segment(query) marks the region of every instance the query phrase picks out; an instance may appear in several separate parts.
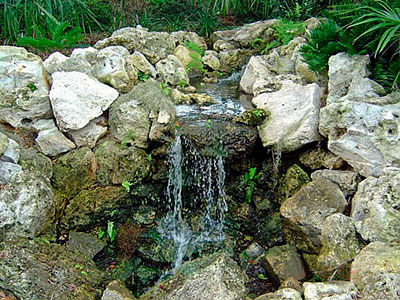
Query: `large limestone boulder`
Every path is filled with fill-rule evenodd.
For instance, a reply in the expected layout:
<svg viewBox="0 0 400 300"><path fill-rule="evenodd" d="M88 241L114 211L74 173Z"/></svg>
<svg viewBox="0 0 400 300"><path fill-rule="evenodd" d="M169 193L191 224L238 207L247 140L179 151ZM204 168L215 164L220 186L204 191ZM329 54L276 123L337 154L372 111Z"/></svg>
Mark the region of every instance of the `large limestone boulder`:
<svg viewBox="0 0 400 300"><path fill-rule="evenodd" d="M284 201L280 208L283 224L283 231L287 241L303 251L311 253L317 253L321 246L320 236L322 227L325 220L328 216L338 212L342 213L347 203L339 187L335 184L328 180L322 179L317 179L304 186L292 197Z"/></svg>
<svg viewBox="0 0 400 300"><path fill-rule="evenodd" d="M273 33L272 27L279 20L271 19L273 20L260 21L244 25L244 26L229 30L217 31L212 34L211 39L212 43L214 44L220 41L228 42L236 47L250 48L252 42L257 38L269 39L267 37L272 37ZM219 48L214 46L214 50L220 50Z"/></svg>
<svg viewBox="0 0 400 300"><path fill-rule="evenodd" d="M1 235L16 235L20 236L33 237L44 231L50 224L54 215L56 207L56 200L49 179L42 176L38 173L34 172L26 172L22 171L14 174L10 180L0 192L0 221Z"/></svg>
<svg viewBox="0 0 400 300"><path fill-rule="evenodd" d="M129 70L126 69L126 63L125 59L130 55L129 51L125 48L121 46L112 46L99 50L96 56L96 63L94 64L92 73L98 80L102 82L110 85L119 91L124 92L128 92L132 88L133 82L132 80L133 74L129 74Z"/></svg>
<svg viewBox="0 0 400 300"><path fill-rule="evenodd" d="M166 281L159 284L143 295L138 299L143 300L160 300L164 299L175 300L181 299L204 300L240 300L244 299L246 292L245 282L247 281L247 277L240 269L235 261L223 254L214 254L214 255L198 259L185 263L180 267L175 275Z"/></svg>
<svg viewBox="0 0 400 300"><path fill-rule="evenodd" d="M282 288L273 293L270 293L262 295L254 299L257 300L301 300L303 299L300 292L292 288Z"/></svg>
<svg viewBox="0 0 400 300"><path fill-rule="evenodd" d="M261 78L273 76L275 74L270 70L270 66L264 56L252 56L249 61L243 74L241 78L240 84L240 88L245 92L249 94L253 94L253 87L256 81Z"/></svg>
<svg viewBox="0 0 400 300"><path fill-rule="evenodd" d="M168 132L172 125L175 119L175 108L169 98L162 93L156 82L148 80L147 82L135 86L130 93L120 96L116 102L111 106L109 120L113 136L124 144L128 144L143 148L147 148L150 140L162 139L168 136Z"/></svg>
<svg viewBox="0 0 400 300"><path fill-rule="evenodd" d="M389 168L384 171L384 175L378 178L373 177L369 177L359 184L357 192L353 198L351 216L355 219L357 230L365 241L371 241L394 242L400 242L400 212L398 208L400 207L400 169L396 168Z"/></svg>
<svg viewBox="0 0 400 300"><path fill-rule="evenodd" d="M0 276L0 288L10 291L20 299L25 299L38 300L42 299L77 300L94 300L100 298L102 290L102 283L105 279L104 274L98 270L93 261L87 258L78 251L67 251L64 246L51 243L44 239L37 239L31 240L19 238L15 238L11 241L8 241L1 244Z"/></svg>
<svg viewBox="0 0 400 300"><path fill-rule="evenodd" d="M174 85L176 85L181 82L188 84L189 80L187 72L185 71L185 67L179 58L174 55L169 55L168 57L158 62L155 66L157 71L164 82Z"/></svg>
<svg viewBox="0 0 400 300"><path fill-rule="evenodd" d="M321 233L321 239L322 247L317 260L317 269L321 271L329 270L351 261L358 253L361 249L361 243L357 237L355 226L355 220L340 213L336 213L326 218L322 226ZM341 277L347 277L346 269L344 273L339 270Z"/></svg>
<svg viewBox="0 0 400 300"><path fill-rule="evenodd" d="M96 181L101 185L105 186L110 185L121 184L126 181L133 182L139 182L150 173L150 164L148 156L144 150L133 147L128 147L111 140L106 140L98 145L95 151L96 167L95 169L91 168L86 172L96 172Z"/></svg>
<svg viewBox="0 0 400 300"><path fill-rule="evenodd" d="M318 170L312 173L311 176L312 180L319 178L323 178L331 181L337 184L340 188L346 197L354 194L356 190L359 181L357 172L349 171L334 170L325 169L321 170Z"/></svg>
<svg viewBox="0 0 400 300"><path fill-rule="evenodd" d="M53 83L49 96L58 127L63 131L76 130L80 129L87 125L91 120L100 116L117 98L119 94L115 89L103 84L83 73L77 72L57 72L52 75Z"/></svg>
<svg viewBox="0 0 400 300"><path fill-rule="evenodd" d="M53 176L52 180L54 188L67 199L69 199L79 193L80 191L88 188L94 184L95 180L97 165L94 153L88 147L83 147L72 151L58 158L53 169Z"/></svg>
<svg viewBox="0 0 400 300"><path fill-rule="evenodd" d="M51 109L48 96L50 81L42 62L41 58L28 52L24 48L5 46L0 46L0 121L8 123L14 127L29 127L34 120L51 116Z"/></svg>
<svg viewBox="0 0 400 300"><path fill-rule="evenodd" d="M314 283L306 282L303 284L304 288L304 300L350 300L357 299L358 291L356 287L353 283L345 281L333 281L331 282L316 282Z"/></svg>
<svg viewBox="0 0 400 300"><path fill-rule="evenodd" d="M125 47L131 52L138 51L145 55L148 60L153 64L154 64L172 54L176 46L177 40L174 36L169 34L166 32L150 32L139 25L135 28L129 27L123 28L116 31L110 37L97 42L95 45L95 49L101 49L113 45L120 45Z"/></svg>
<svg viewBox="0 0 400 300"><path fill-rule="evenodd" d="M282 246L277 246L270 249L266 252L264 259L262 262L263 266L267 271L269 275L276 283L280 284L286 279L290 277L301 280L305 279L306 275L305 269L300 255L297 253L296 248L292 245L284 245Z"/></svg>
<svg viewBox="0 0 400 300"><path fill-rule="evenodd" d="M320 140L320 136L318 132L319 111L321 104L321 99L323 91L317 84L311 84L304 86L288 81L283 81L281 89L276 92L260 94L252 100L253 104L258 108L266 109L271 113L270 117L260 126L259 133L261 139L264 147L274 147L285 152L291 152L309 143Z"/></svg>
<svg viewBox="0 0 400 300"><path fill-rule="evenodd" d="M400 157L400 135L398 134L400 125L400 98L396 93L389 96L380 98L381 101L374 104L348 100L331 104L321 109L319 129L321 134L329 138L328 148L335 154L341 157L363 176L380 176L386 166L394 165L399 167ZM394 104L384 104L390 101Z"/></svg>
<svg viewBox="0 0 400 300"><path fill-rule="evenodd" d="M367 55L357 55L351 56L348 54L343 52L338 54L331 56L328 63L329 65L329 81L328 86L329 92L327 100L327 104L331 104L337 102L341 98L346 95L350 86L353 82L358 84L360 80L361 80L369 75L367 67L370 61L369 56Z"/></svg>
<svg viewBox="0 0 400 300"><path fill-rule="evenodd" d="M387 300L397 300L400 293L400 248L398 244L387 244L380 242L373 242L363 249L356 257L351 267L351 280L357 287L361 293L361 299L366 300L384 299Z"/></svg>

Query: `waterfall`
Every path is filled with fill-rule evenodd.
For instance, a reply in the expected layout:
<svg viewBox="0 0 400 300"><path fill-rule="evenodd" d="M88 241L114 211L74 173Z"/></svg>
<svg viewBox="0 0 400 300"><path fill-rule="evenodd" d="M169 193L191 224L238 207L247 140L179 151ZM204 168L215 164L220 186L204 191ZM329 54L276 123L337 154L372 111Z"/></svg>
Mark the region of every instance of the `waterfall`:
<svg viewBox="0 0 400 300"><path fill-rule="evenodd" d="M159 230L163 238L168 238L173 240L174 244L175 259L172 269L172 273L181 265L185 256L190 256L193 250L202 243L219 242L224 240L223 226L224 222L224 215L227 210L226 196L224 188L225 173L222 152L220 148L215 157L209 157L201 156L197 150L181 136L177 134L174 142L168 150L168 183L166 196L168 203L168 211L167 215L161 223ZM191 223L190 217L199 211L202 213L197 218L195 224ZM183 192L184 187L189 191L190 199L184 199ZM185 217L184 211L187 212Z"/></svg>

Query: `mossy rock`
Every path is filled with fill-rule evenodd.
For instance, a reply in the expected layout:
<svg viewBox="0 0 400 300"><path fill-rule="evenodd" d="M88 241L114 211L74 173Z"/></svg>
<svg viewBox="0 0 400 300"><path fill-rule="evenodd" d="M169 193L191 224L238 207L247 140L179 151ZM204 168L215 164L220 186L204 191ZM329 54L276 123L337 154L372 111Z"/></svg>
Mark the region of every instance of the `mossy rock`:
<svg viewBox="0 0 400 300"><path fill-rule="evenodd" d="M242 113L238 116L236 116L233 120L234 122L241 123L252 126L256 126L259 125L270 116L271 113L268 110L264 109L253 109L251 110L247 110Z"/></svg>
<svg viewBox="0 0 400 300"><path fill-rule="evenodd" d="M21 149L20 158L18 164L20 164L23 170L30 171L30 172L35 171L40 173L47 178L51 178L53 175L53 166L51 161L48 157L32 148L26 148L22 147Z"/></svg>
<svg viewBox="0 0 400 300"><path fill-rule="evenodd" d="M131 209L133 200L123 187L114 187L111 186L107 187L99 187L89 190L82 191L70 201L69 205L65 208L65 213L61 220L61 227L66 230L70 231L71 230L85 231L95 224L100 224L106 222L110 217L111 212L116 209L120 211L129 210Z"/></svg>
<svg viewBox="0 0 400 300"><path fill-rule="evenodd" d="M301 167L295 164L287 169L285 176L281 179L278 192L279 192L279 199L280 203L296 194L301 188L304 185L310 182L310 179L308 175Z"/></svg>
<svg viewBox="0 0 400 300"><path fill-rule="evenodd" d="M96 161L93 153L88 147L84 147L72 151L60 157L57 161L53 171L53 185L58 192L68 199L72 198L81 191L90 187L95 183Z"/></svg>
<svg viewBox="0 0 400 300"><path fill-rule="evenodd" d="M133 182L139 182L150 174L151 164L145 151L141 149L133 147L127 147L113 141L109 140L100 144L95 151L95 155L97 164L96 180L98 184L103 186L112 185L119 185L126 181Z"/></svg>
<svg viewBox="0 0 400 300"><path fill-rule="evenodd" d="M165 239L161 238L155 228L150 228L145 232L143 233L140 239L139 244L137 249L139 256L148 261L163 264L168 264L174 262L174 244L172 240Z"/></svg>
<svg viewBox="0 0 400 300"><path fill-rule="evenodd" d="M92 260L88 259L79 252L75 252L67 251L65 247L57 244L53 244L44 239L39 238L32 240L20 238L15 238L11 241L2 243L0 246L4 255L0 261L0 288L10 291L20 299L40 300L45 299L72 300L89 300L100 299L105 278L103 273L99 271Z"/></svg>
<svg viewBox="0 0 400 300"><path fill-rule="evenodd" d="M272 247L282 243L283 241L283 237L281 221L279 212L278 211L264 220L260 221L258 228L257 236L264 246Z"/></svg>

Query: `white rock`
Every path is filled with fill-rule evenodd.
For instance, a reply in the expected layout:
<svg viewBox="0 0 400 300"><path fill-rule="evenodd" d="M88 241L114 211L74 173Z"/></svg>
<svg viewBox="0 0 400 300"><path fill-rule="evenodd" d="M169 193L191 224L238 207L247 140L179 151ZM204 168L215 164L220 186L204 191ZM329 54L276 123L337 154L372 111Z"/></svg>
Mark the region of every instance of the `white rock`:
<svg viewBox="0 0 400 300"><path fill-rule="evenodd" d="M55 72L64 71L64 64L68 59L68 57L63 54L59 52L53 52L43 63L45 68L48 73L51 74Z"/></svg>
<svg viewBox="0 0 400 300"><path fill-rule="evenodd" d="M4 188L0 192L0 227L3 233L7 234L15 234L22 236L33 237L40 233L49 222L54 215L56 202L49 180L43 177L38 173L30 172L19 172L15 174Z"/></svg>
<svg viewBox="0 0 400 300"><path fill-rule="evenodd" d="M151 63L149 62L143 54L136 50L133 54L126 58L127 60L128 61L132 63L137 69L145 74L147 74L154 78L156 77L158 73Z"/></svg>
<svg viewBox="0 0 400 300"><path fill-rule="evenodd" d="M400 103L384 105L378 105L355 101L345 101L331 104L321 109L319 129L321 134L329 138L328 147L333 153L341 157L363 176L380 176L384 168L391 165L400 166Z"/></svg>
<svg viewBox="0 0 400 300"><path fill-rule="evenodd" d="M83 73L77 72L57 72L53 74L53 85L50 94L50 98L57 124L62 131L77 130L83 128L93 119L100 116L113 102L117 98L119 94L115 89L103 84Z"/></svg>
<svg viewBox="0 0 400 300"><path fill-rule="evenodd" d="M74 143L78 146L87 146L91 148L94 148L99 138L106 134L107 130L106 121L104 117L100 117L88 122L90 123L81 129L68 131L68 133L71 137Z"/></svg>
<svg viewBox="0 0 400 300"><path fill-rule="evenodd" d="M32 128L38 131L54 128L55 126L54 121L51 119L41 119L32 124Z"/></svg>
<svg viewBox="0 0 400 300"><path fill-rule="evenodd" d="M334 281L332 282L316 282L314 283L306 282L303 284L304 290L304 299L307 300L352 300L357 299L357 293L358 291L356 287L353 283L345 281Z"/></svg>
<svg viewBox="0 0 400 300"><path fill-rule="evenodd" d="M9 162L5 162L0 160L0 184L2 184L3 185L8 183L13 175L22 171L22 167L20 165L13 163Z"/></svg>
<svg viewBox="0 0 400 300"><path fill-rule="evenodd" d="M32 121L51 115L51 109L48 97L49 87L50 80L44 67L41 58L28 52L22 48L6 46L0 46L0 121L8 123L14 127L29 127Z"/></svg>
<svg viewBox="0 0 400 300"><path fill-rule="evenodd" d="M184 65L182 63L177 57L173 55L169 55L167 58L160 61L156 64L156 68L159 74L165 83L169 83L173 85L177 85L181 80L187 84L189 83L188 75L185 71Z"/></svg>
<svg viewBox="0 0 400 300"><path fill-rule="evenodd" d="M69 72L74 71L85 73L91 76L93 65L96 63L98 50L92 47L86 48L78 48L74 49L69 58L64 62L63 67L63 71Z"/></svg>
<svg viewBox="0 0 400 300"><path fill-rule="evenodd" d="M316 84L311 84L304 86L288 81L283 81L281 90L271 93L264 93L257 96L252 101L257 108L262 108L270 111L271 115L260 127L259 134L265 148L266 147L276 147L285 152L293 151L309 143L320 140L320 136L318 132L318 118L322 94L322 89Z"/></svg>
<svg viewBox="0 0 400 300"><path fill-rule="evenodd" d="M4 156L6 160L11 160L10 162L14 163L18 163L20 156L20 152L21 150L19 144L15 141L11 139L9 139L9 141L8 145L3 154L1 157L3 160Z"/></svg>
<svg viewBox="0 0 400 300"><path fill-rule="evenodd" d="M342 97L346 95L351 84L355 81L355 84L362 79L368 76L369 72L366 66L369 64L370 60L368 55L360 56L362 55L355 55L351 56L348 54L343 52L338 54L331 56L328 63L329 65L329 82L328 84L329 92L327 100L327 104L334 103Z"/></svg>
<svg viewBox="0 0 400 300"><path fill-rule="evenodd" d="M343 192L345 196L348 196L354 194L357 188L358 183L357 178L358 177L356 172L348 171L334 170L324 169L322 170L318 170L312 173L311 176L312 180L315 180L317 178L322 178L327 179L337 184Z"/></svg>
<svg viewBox="0 0 400 300"><path fill-rule="evenodd" d="M110 85L116 89L120 91L125 92L129 91L132 87L132 82L125 67L125 58L129 56L129 51L125 48L121 46L109 46L97 52L96 58L96 63L94 64L92 74L98 79L102 82Z"/></svg>
<svg viewBox="0 0 400 300"><path fill-rule="evenodd" d="M41 152L46 155L51 156L55 156L73 149L76 147L74 143L65 137L58 129L54 127L55 128L40 131L35 141L36 144Z"/></svg>
<svg viewBox="0 0 400 300"><path fill-rule="evenodd" d="M202 58L202 60L203 64L209 67L213 70L217 71L220 69L221 63L218 57L218 53L216 52L217 51L207 50Z"/></svg>
<svg viewBox="0 0 400 300"><path fill-rule="evenodd" d="M359 184L357 192L353 198L351 215L356 221L356 228L364 240L369 241L395 242L400 240L400 213L399 209L400 205L400 169L396 168L385 169L384 175L378 178L373 177L369 177Z"/></svg>
<svg viewBox="0 0 400 300"><path fill-rule="evenodd" d="M270 67L267 60L266 61L266 56L252 56L249 61L243 74L240 83L240 88L245 92L249 94L253 94L253 86L256 81L261 78L269 77L273 75L273 72L270 71Z"/></svg>

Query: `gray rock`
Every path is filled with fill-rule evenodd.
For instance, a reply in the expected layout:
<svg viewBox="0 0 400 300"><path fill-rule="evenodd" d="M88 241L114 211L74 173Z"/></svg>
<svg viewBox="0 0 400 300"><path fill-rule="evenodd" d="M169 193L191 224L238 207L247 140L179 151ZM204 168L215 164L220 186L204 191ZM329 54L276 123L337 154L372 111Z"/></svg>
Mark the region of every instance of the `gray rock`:
<svg viewBox="0 0 400 300"><path fill-rule="evenodd" d="M9 141L8 137L1 132L0 133L0 156L3 155L4 151L7 149L9 142Z"/></svg>
<svg viewBox="0 0 400 300"><path fill-rule="evenodd" d="M134 300L136 299L129 290L125 287L123 283L118 280L114 280L108 284L107 288L104 292L102 296L101 300Z"/></svg>
<svg viewBox="0 0 400 300"><path fill-rule="evenodd" d="M367 65L369 64L370 60L368 55L360 56L362 55L355 55L351 56L348 54L343 52L338 54L331 56L328 63L329 65L329 81L328 86L329 92L327 100L327 105L334 103L347 94L350 86L353 82L357 83L361 80L369 75L369 71L367 69Z"/></svg>
<svg viewBox="0 0 400 300"><path fill-rule="evenodd" d="M29 148L21 148L21 155L19 163L24 171L31 172L37 172L48 178L51 178L53 173L53 166L51 160L49 158L38 151L34 147Z"/></svg>
<svg viewBox="0 0 400 300"><path fill-rule="evenodd" d="M236 49L234 50L228 50L219 52L219 54L220 66L219 71L223 72L227 72L229 73L233 71L234 70L239 70L242 66L245 61L245 59L249 56L249 52L244 50Z"/></svg>
<svg viewBox="0 0 400 300"><path fill-rule="evenodd" d="M357 299L358 291L356 287L353 283L345 281L333 281L331 282L316 282L314 283L306 282L303 284L304 288L304 300L350 300Z"/></svg>
<svg viewBox="0 0 400 300"><path fill-rule="evenodd" d="M139 25L136 28L128 27L117 30L111 36L96 43L94 48L101 49L111 45L120 45L125 47L131 52L138 51L145 55L152 65L172 54L176 46L177 40L174 36L169 34L166 32L150 32Z"/></svg>
<svg viewBox="0 0 400 300"><path fill-rule="evenodd" d="M155 65L156 69L163 81L176 86L180 82L185 82L187 85L189 82L187 72L185 72L185 68L183 64L177 57L173 55L169 55L168 57L160 61Z"/></svg>
<svg viewBox="0 0 400 300"><path fill-rule="evenodd" d="M177 31L175 32L171 32L171 37L175 38L180 45L184 45L188 43L193 43L199 46L201 49L206 50L207 48L207 44L203 37L200 37L197 33L193 32L183 31Z"/></svg>
<svg viewBox="0 0 400 300"><path fill-rule="evenodd" d="M57 124L62 131L75 130L81 129L85 126L93 119L100 116L111 104L119 95L116 90L103 84L83 73L77 72L57 72L52 75L53 83L50 93L50 98L54 114L57 120Z"/></svg>
<svg viewBox="0 0 400 300"><path fill-rule="evenodd" d="M327 217L324 222L321 231L321 239L322 247L317 260L317 269L323 271L332 269L348 262L356 256L361 249L361 243L357 238L355 226L355 221L351 218L339 213L337 213Z"/></svg>
<svg viewBox="0 0 400 300"><path fill-rule="evenodd" d="M17 238L13 238L13 240L1 244L1 250L2 258L0 261L0 288L10 291L20 299L38 300L47 299L69 300L73 299L78 300L91 300L100 299L103 281L107 279L104 274L98 270L94 262L88 259L78 252L67 251L64 246L52 243L44 238L39 238L32 240Z"/></svg>
<svg viewBox="0 0 400 300"><path fill-rule="evenodd" d="M42 119L33 123L32 126L33 129L39 132L40 131L44 130L53 129L55 126L55 124L53 120L51 119Z"/></svg>
<svg viewBox="0 0 400 300"><path fill-rule="evenodd" d="M49 74L54 74L52 73L56 72L64 71L64 64L68 59L68 57L63 54L59 52L55 52L51 54L48 57L43 63L46 70Z"/></svg>
<svg viewBox="0 0 400 300"><path fill-rule="evenodd" d="M100 81L113 87L121 92L128 92L132 87L133 83L126 68L125 60L130 55L129 51L125 48L121 46L110 46L98 51L96 58L96 62L93 66L92 74Z"/></svg>
<svg viewBox="0 0 400 300"><path fill-rule="evenodd" d="M281 246L276 246L268 250L265 255L263 262L262 262L264 267L272 278L279 284L287 278L292 277L298 280L302 280L305 279L306 275L305 269L300 255L297 252L295 247L291 245L285 245Z"/></svg>
<svg viewBox="0 0 400 300"><path fill-rule="evenodd" d="M397 300L400 293L400 249L399 245L393 244L392 245L379 242L372 242L357 255L351 267L351 281L356 285L360 292L361 299L366 300L374 300L378 299L393 300Z"/></svg>
<svg viewBox="0 0 400 300"><path fill-rule="evenodd" d="M399 166L400 158L400 137L399 133L400 121L400 103L383 105L379 104L372 104L356 101L345 101L328 105L321 109L319 129L321 134L328 137L328 148L335 154L341 157L347 162L359 173L364 176L380 176L384 168L392 165Z"/></svg>
<svg viewBox="0 0 400 300"><path fill-rule="evenodd" d="M56 205L56 200L51 187L50 182L47 178L42 177L39 173L26 172L22 171L13 175L8 183L0 192L0 224L1 232L6 235L15 234L20 236L33 237L45 230L54 216Z"/></svg>
<svg viewBox="0 0 400 300"><path fill-rule="evenodd" d="M369 177L360 183L357 191L353 199L352 204L351 217L356 220L356 228L364 240L369 241L396 242L400 241L400 237L399 233L400 227L400 169L396 168L389 168L384 171L384 175L378 178L373 177Z"/></svg>
<svg viewBox="0 0 400 300"><path fill-rule="evenodd" d="M148 81L135 86L130 93L120 96L116 102L111 106L110 111L109 124L110 124L113 136L124 144L132 145L143 148L147 148L150 139L163 139L164 135L168 136L168 132L172 125L175 119L175 109L170 99L161 92L156 82Z"/></svg>
<svg viewBox="0 0 400 300"><path fill-rule="evenodd" d="M9 182L11 178L14 174L19 173L22 169L20 165L10 162L0 161L0 184L3 185Z"/></svg>
<svg viewBox="0 0 400 300"><path fill-rule="evenodd" d="M253 260L255 260L260 257L260 256L265 254L266 250L259 244L260 243L254 242L243 252L243 254Z"/></svg>
<svg viewBox="0 0 400 300"><path fill-rule="evenodd" d="M217 71L220 69L221 63L218 57L218 53L216 51L208 50L207 50L202 58L202 61L204 65L209 67L210 68L215 71Z"/></svg>
<svg viewBox="0 0 400 300"><path fill-rule="evenodd" d="M50 79L47 75L41 59L37 56L28 52L23 48L4 46L0 46L0 121L8 123L14 127L29 127L30 123L34 120L47 117L51 115L51 109L48 97Z"/></svg>
<svg viewBox="0 0 400 300"><path fill-rule="evenodd" d="M176 300L180 299L205 300L239 300L244 299L246 292L245 282L248 280L246 275L240 269L235 261L223 254L214 254L214 255L194 260L186 263L181 266L173 277L162 283L163 289L158 285L140 297L141 300L159 300L163 299Z"/></svg>
<svg viewBox="0 0 400 300"><path fill-rule="evenodd" d="M90 121L86 126L81 129L77 130L72 130L68 132L73 142L78 146L94 148L98 140L107 133L107 123L105 118L101 116L97 118Z"/></svg>
<svg viewBox="0 0 400 300"><path fill-rule="evenodd" d="M107 244L96 237L90 234L82 232L69 232L69 239L67 245L68 249L74 251L79 251L87 257L87 258L92 259L103 249L105 248Z"/></svg>
<svg viewBox="0 0 400 300"><path fill-rule="evenodd" d="M262 295L254 299L257 300L303 300L302 296L300 292L294 289L290 288L282 288L273 293L270 293Z"/></svg>
<svg viewBox="0 0 400 300"><path fill-rule="evenodd" d="M312 173L311 176L312 180L318 178L322 178L327 179L337 184L340 188L346 197L354 194L357 188L358 182L359 182L357 173L351 171L347 171L333 170L324 169L322 170L318 170Z"/></svg>
<svg viewBox="0 0 400 300"><path fill-rule="evenodd" d="M259 133L261 139L264 147L274 147L285 152L291 152L309 143L320 140L320 136L318 132L318 118L322 94L322 89L315 84L311 84L304 86L296 84L291 81L283 81L281 90L271 93L264 93L259 95L252 100L256 107L268 110L272 113L269 118L260 126Z"/></svg>
<svg viewBox="0 0 400 300"><path fill-rule="evenodd" d="M75 148L77 146L67 138L54 126L54 128L40 131L35 141L36 144L41 152L46 155L51 156L55 156L62 153L66 152Z"/></svg>
<svg viewBox="0 0 400 300"><path fill-rule="evenodd" d="M275 75L270 69L268 62L265 58L265 56L252 56L249 61L241 78L240 83L240 88L245 92L249 94L253 94L254 90L253 89L254 83L261 78L269 77Z"/></svg>
<svg viewBox="0 0 400 300"><path fill-rule="evenodd" d="M268 30L279 20L273 19L272 20L260 21L244 25L244 26L233 29L214 32L211 37L211 40L213 44L220 40L229 42L239 45L243 48L250 48L252 42L257 38L262 38L268 35Z"/></svg>
<svg viewBox="0 0 400 300"><path fill-rule="evenodd" d="M7 147L3 153L4 154L0 155L0 160L11 162L17 164L19 160L20 156L20 147L18 143L12 139L8 139L8 143Z"/></svg>
<svg viewBox="0 0 400 300"><path fill-rule="evenodd" d="M343 212L347 203L339 187L335 184L328 180L322 179L317 179L304 186L292 197L284 201L279 209L283 218L283 231L287 241L296 246L297 248L310 253L314 253L318 252L321 245L320 237L322 226L326 217L337 212Z"/></svg>
<svg viewBox="0 0 400 300"><path fill-rule="evenodd" d="M158 74L156 70L153 66L146 58L143 54L138 51L135 51L134 53L126 58L126 60L133 64L137 69L145 74L147 74L154 78L155 78Z"/></svg>
<svg viewBox="0 0 400 300"><path fill-rule="evenodd" d="M98 50L97 50L92 47L86 48L78 48L74 49L69 58L63 63L63 67L62 71L69 72L75 71L84 73L88 75L92 75L92 66L96 63Z"/></svg>
<svg viewBox="0 0 400 300"><path fill-rule="evenodd" d="M304 85L304 80L300 77L296 75L290 74L282 74L284 75L280 75L265 77L260 77L254 82L253 87L253 96L257 96L263 93L270 93L279 91L282 88L283 82L288 80L300 85Z"/></svg>
<svg viewBox="0 0 400 300"><path fill-rule="evenodd" d="M330 169L337 169L343 166L345 162L344 163L343 159L335 155L329 151L325 149L311 149L301 154L299 158L301 163L307 167L313 170L319 169L323 167Z"/></svg>

